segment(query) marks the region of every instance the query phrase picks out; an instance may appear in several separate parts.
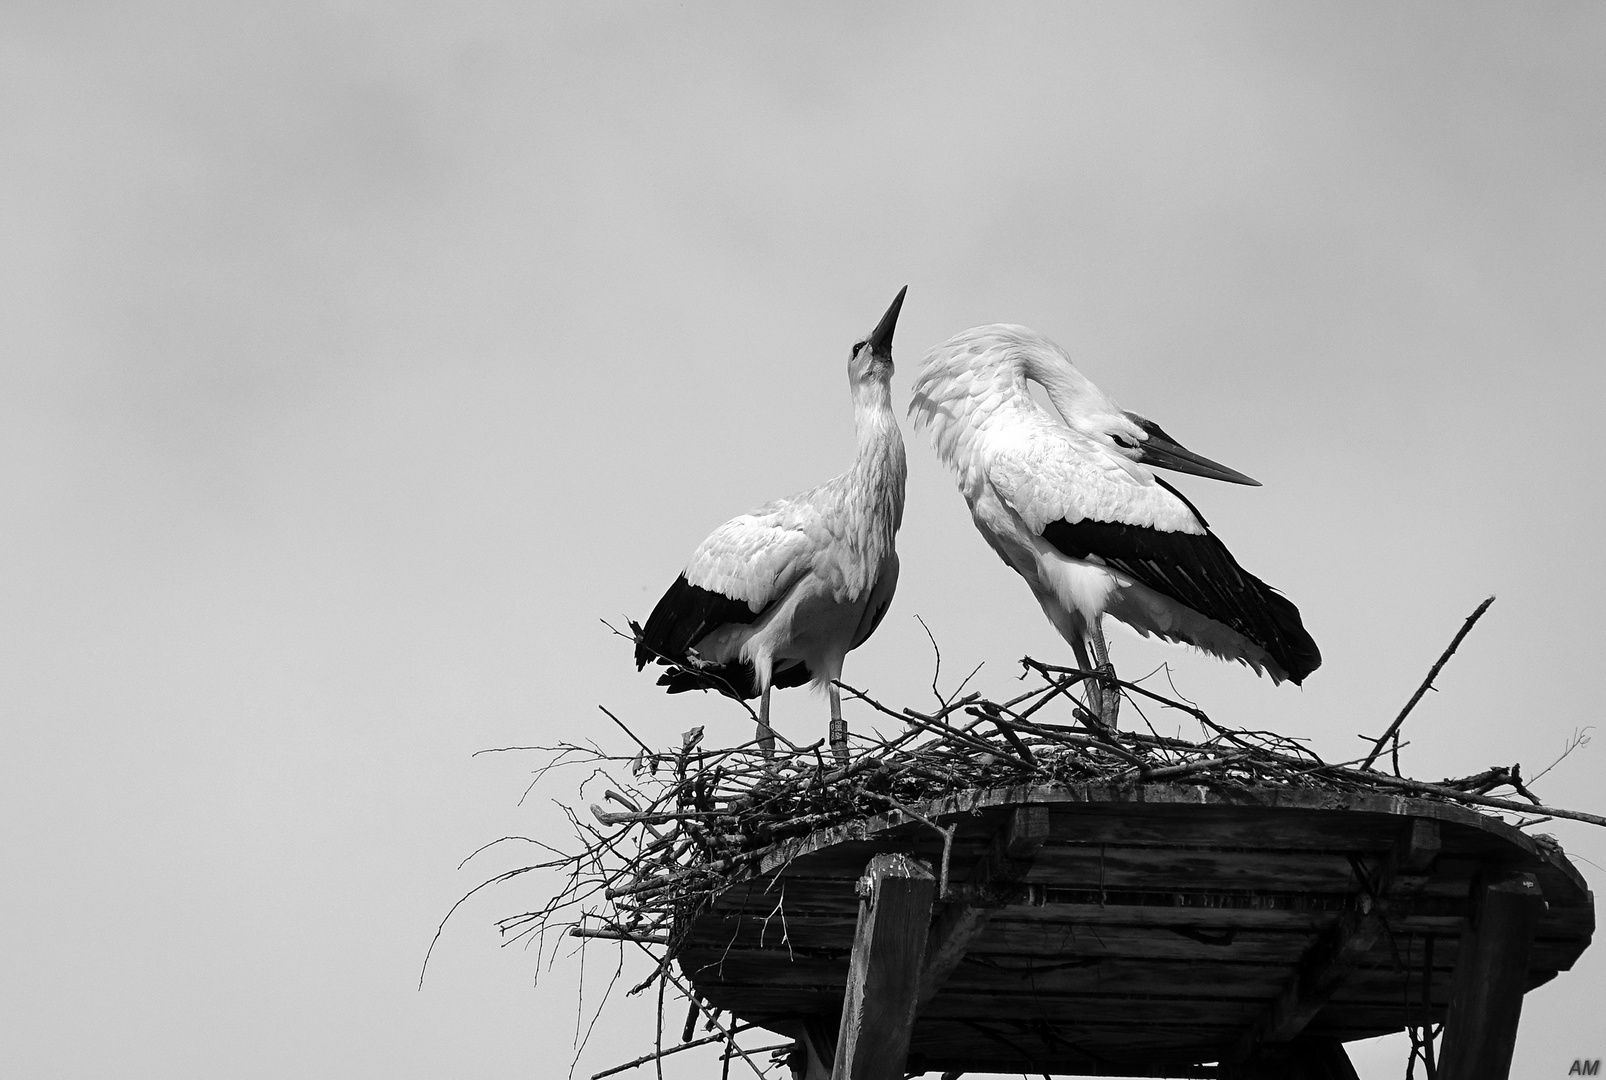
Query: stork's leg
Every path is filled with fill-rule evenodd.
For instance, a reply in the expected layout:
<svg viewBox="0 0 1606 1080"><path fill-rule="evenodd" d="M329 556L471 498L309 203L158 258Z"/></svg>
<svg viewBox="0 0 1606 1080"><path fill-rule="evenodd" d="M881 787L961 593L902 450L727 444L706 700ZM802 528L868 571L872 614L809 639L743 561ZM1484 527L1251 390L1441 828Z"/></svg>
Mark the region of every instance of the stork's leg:
<svg viewBox="0 0 1606 1080"><path fill-rule="evenodd" d="M775 746L774 733L769 723L771 689L767 686L762 693L756 736L762 754L767 758L773 758Z"/></svg>
<svg viewBox="0 0 1606 1080"><path fill-rule="evenodd" d="M841 765L848 762L847 727L842 717L839 690L833 681L828 687L831 717L829 731L829 740L834 757Z"/></svg>
<svg viewBox="0 0 1606 1080"><path fill-rule="evenodd" d="M1101 702L1100 717L1106 727L1113 730L1117 725L1120 696L1119 689L1113 682L1100 682ZM1109 660L1107 648L1101 629L1100 620L1094 620L1090 628L1089 637L1098 671L1110 680L1114 680L1115 672Z"/></svg>
<svg viewBox="0 0 1606 1080"><path fill-rule="evenodd" d="M1088 712L1094 717L1102 719L1103 713L1103 685L1097 678L1089 678L1083 681L1083 697ZM1080 669L1091 671L1096 669L1090 660L1086 641L1079 636L1071 642Z"/></svg>

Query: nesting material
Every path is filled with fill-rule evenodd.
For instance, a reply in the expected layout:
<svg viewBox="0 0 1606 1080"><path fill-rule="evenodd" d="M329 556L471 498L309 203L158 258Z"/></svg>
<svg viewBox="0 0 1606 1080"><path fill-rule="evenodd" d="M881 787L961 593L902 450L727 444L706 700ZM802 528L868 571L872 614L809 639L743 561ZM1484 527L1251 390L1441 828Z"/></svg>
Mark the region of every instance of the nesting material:
<svg viewBox="0 0 1606 1080"><path fill-rule="evenodd" d="M1109 731L1079 706L1073 692L1095 674L1027 659L1021 663L1032 688L1001 702L973 693L942 700L931 711L892 708L849 686L841 690L877 714L893 735L871 734L862 718L846 765L834 760L820 743L786 746L767 757L755 742L727 748L709 747L703 727L685 733L679 747L655 750L609 713L632 744L629 754L573 744L546 747L553 765L581 765L591 770L584 793L602 792L586 815L569 812L576 841L551 859L499 875L493 882L539 869L563 871L563 882L540 908L505 919L499 924L510 942L560 929L576 937L616 940L650 955L653 969L631 992L656 986L695 1002L679 1045L660 1046L633 1064L723 1038L727 1060L744 1060L763 1076L766 1069L735 1037L756 1018L719 1016L730 988L704 987L715 1003L700 999L697 972L709 967L708 924L729 916L723 909L814 849L898 822L918 830L941 897L964 901L974 838L955 838L963 806L1030 790L1033 800L1088 797L1130 799L1181 787L1198 790L1200 801L1357 806L1376 796L1470 807L1523 829L1555 816L1606 825L1606 818L1544 806L1525 784L1519 766L1495 767L1471 777L1429 782L1398 775L1398 720L1367 758L1329 763L1301 741L1270 732L1235 729L1217 723L1195 706L1131 683L1119 683L1128 730ZM1389 737L1395 740L1388 771L1356 766L1377 758ZM1528 833L1529 840L1560 855L1550 837ZM709 1037L692 1038L698 1014ZM1161 731L1199 730L1194 740ZM1431 1007L1422 1030L1432 1029Z"/></svg>
<svg viewBox="0 0 1606 1080"><path fill-rule="evenodd" d="M563 924L581 936L625 939L667 948L672 959L679 928L727 884L755 868L762 854L791 839L892 811L919 818L916 806L960 791L1015 786L1175 783L1245 789L1268 785L1339 792L1391 794L1470 805L1507 816L1522 828L1555 816L1606 825L1606 818L1544 806L1525 786L1519 766L1496 767L1470 777L1429 782L1324 759L1302 742L1270 732L1235 729L1217 723L1195 706L1123 681L1127 719L1140 719L1142 730L1105 731L1077 706L1070 693L1092 673L1025 659L1021 665L1040 684L1006 701L992 701L975 692L943 702L931 712L892 708L849 686L843 691L903 728L890 737L856 734L851 761L838 766L819 743L786 746L767 759L754 742L729 748L709 747L702 727L685 734L680 748L655 751L614 718L634 742L632 755L611 754L597 746L553 746L554 764L590 764L605 789L588 822L573 814L579 849L533 868L567 868L567 883L542 909L503 920L503 932L519 936ZM1159 734L1160 726L1174 726L1179 715L1203 731L1197 741Z"/></svg>

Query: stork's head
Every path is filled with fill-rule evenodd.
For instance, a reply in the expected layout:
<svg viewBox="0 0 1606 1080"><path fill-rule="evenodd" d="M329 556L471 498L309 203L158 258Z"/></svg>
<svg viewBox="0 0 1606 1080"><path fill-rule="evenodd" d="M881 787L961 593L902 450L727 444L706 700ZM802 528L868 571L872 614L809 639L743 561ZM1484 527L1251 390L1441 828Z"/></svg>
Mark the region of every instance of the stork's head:
<svg viewBox="0 0 1606 1080"><path fill-rule="evenodd" d="M1117 453L1153 468L1162 468L1250 486L1261 486L1257 480L1188 450L1176 442L1154 422L1135 413L1126 412L1122 414L1123 423L1113 423L1105 428L1105 435Z"/></svg>
<svg viewBox="0 0 1606 1080"><path fill-rule="evenodd" d="M1023 325L995 324L966 330L930 351L916 383L910 410L919 423L930 423L940 452L947 461L960 451L965 427L981 424L1008 400L1028 399L1028 382L1040 384L1067 427L1128 459L1150 467L1191 473L1225 481L1259 486L1256 480L1185 449L1151 420L1125 410L1075 368L1066 352L1051 340Z"/></svg>
<svg viewBox="0 0 1606 1080"><path fill-rule="evenodd" d="M907 285L899 292L876 326L867 337L855 343L850 353L849 364L850 384L856 387L872 381L887 385L893 372L892 342L898 316L907 290Z"/></svg>

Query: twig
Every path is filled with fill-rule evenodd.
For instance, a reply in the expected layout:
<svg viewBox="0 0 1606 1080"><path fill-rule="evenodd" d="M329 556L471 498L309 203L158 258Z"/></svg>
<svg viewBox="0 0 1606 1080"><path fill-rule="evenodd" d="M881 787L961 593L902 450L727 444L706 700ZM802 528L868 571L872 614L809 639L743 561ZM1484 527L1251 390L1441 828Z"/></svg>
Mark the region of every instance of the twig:
<svg viewBox="0 0 1606 1080"><path fill-rule="evenodd" d="M941 664L941 651L933 635L923 618L918 614L913 615L926 634L933 648L935 656L934 667L931 683L931 690L940 707L948 704L941 694L938 686Z"/></svg>
<svg viewBox="0 0 1606 1080"><path fill-rule="evenodd" d="M1155 703L1198 721L1204 734L1195 741L1160 735L1154 728L1124 731L1042 721L1040 712L1095 673L1024 659L1025 678L1040 675L1043 683L998 703L961 686L943 699L937 674L931 685L940 706L931 713L889 707L862 690L837 682L841 691L901 725L893 734L857 734L852 758L842 766L823 758L823 740L761 759L751 741L722 749L695 729L671 748L655 751L603 708L641 751L633 758L616 756L600 745L563 743L540 749L551 755L536 777L561 764L591 769L578 787L624 812L593 808L595 823L559 802L578 842L574 852L542 845L553 858L493 878L465 895L539 868L561 877L556 891L542 906L497 922L506 945L521 941L545 950L549 928L577 938L629 941L653 959L652 971L630 992L684 990L672 967L692 923L715 897L758 865L757 860L815 832L895 811L943 835L939 888L945 896L956 826L935 819L942 796L1005 786L1176 783L1219 785L1243 790L1278 785L1338 793L1399 794L1497 810L1517 817L1519 829L1558 817L1606 826L1606 817L1546 807L1529 791L1517 767L1495 768L1458 781L1423 782L1369 768L1384 748L1405 746L1398 721L1362 760L1329 763L1298 738L1219 725L1191 702L1114 679L1138 708ZM762 1076L765 1070L723 1028L697 1045L720 1041ZM599 1076L658 1060L692 1043L683 1031L682 1047L666 1047ZM1586 728L1571 738L1562 757L1588 742ZM713 1025L717 1010L694 1000ZM1516 794L1508 799L1488 794L1509 786ZM1428 685L1454 648L1454 642L1429 677Z"/></svg>
<svg viewBox="0 0 1606 1080"><path fill-rule="evenodd" d="M1578 748L1589 745L1591 739L1589 733L1593 728L1593 724L1582 729L1575 729L1562 753L1552 762L1537 774L1529 779L1526 783L1531 784L1535 783Z"/></svg>
<svg viewBox="0 0 1606 1080"><path fill-rule="evenodd" d="M724 1033L719 1033L684 1042L661 1052L656 1051L645 1054L633 1060L592 1075L591 1080L596 1080L628 1070L658 1059L713 1042L725 1041L728 1036ZM755 1025L747 1024L733 1027L732 1034L750 1030Z"/></svg>
<svg viewBox="0 0 1606 1080"><path fill-rule="evenodd" d="M1369 770L1385 744L1393 737L1417 703L1431 687L1434 680L1478 620L1495 600L1495 596L1488 596L1465 621L1450 643L1430 670L1428 675L1391 725L1376 741L1372 751L1361 767Z"/></svg>
<svg viewBox="0 0 1606 1080"><path fill-rule="evenodd" d="M618 717L605 707L599 704L598 708L618 726L649 755L655 754L653 750L630 730Z"/></svg>
<svg viewBox="0 0 1606 1080"><path fill-rule="evenodd" d="M1189 763L1150 769L1138 773L1144 780L1175 779L1195 773L1225 767L1243 760L1249 756L1246 752L1214 758L1206 759Z"/></svg>
<svg viewBox="0 0 1606 1080"><path fill-rule="evenodd" d="M1580 821L1606 827L1606 817L1582 812L1479 795L1440 785L1389 776L1385 774L1374 773L1366 776L1367 780L1393 787L1429 792L1452 800L1488 806L1517 813L1533 813Z"/></svg>

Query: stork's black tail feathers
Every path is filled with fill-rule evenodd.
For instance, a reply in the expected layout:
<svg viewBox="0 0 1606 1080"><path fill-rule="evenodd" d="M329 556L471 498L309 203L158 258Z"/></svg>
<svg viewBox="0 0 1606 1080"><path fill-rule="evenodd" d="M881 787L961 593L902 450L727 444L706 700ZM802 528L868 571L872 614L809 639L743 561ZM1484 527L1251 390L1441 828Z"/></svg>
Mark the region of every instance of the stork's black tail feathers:
<svg viewBox="0 0 1606 1080"><path fill-rule="evenodd" d="M761 692L754 667L750 662L709 663L694 657L694 645L722 625L754 623L762 613L753 611L746 603L690 583L682 573L655 606L644 627L630 622L636 640L635 659L639 671L650 661L667 667L656 682L671 694L694 690L712 690L740 700L757 697ZM795 663L777 667L772 673L771 687L784 688L806 684L814 676L804 664Z"/></svg>

